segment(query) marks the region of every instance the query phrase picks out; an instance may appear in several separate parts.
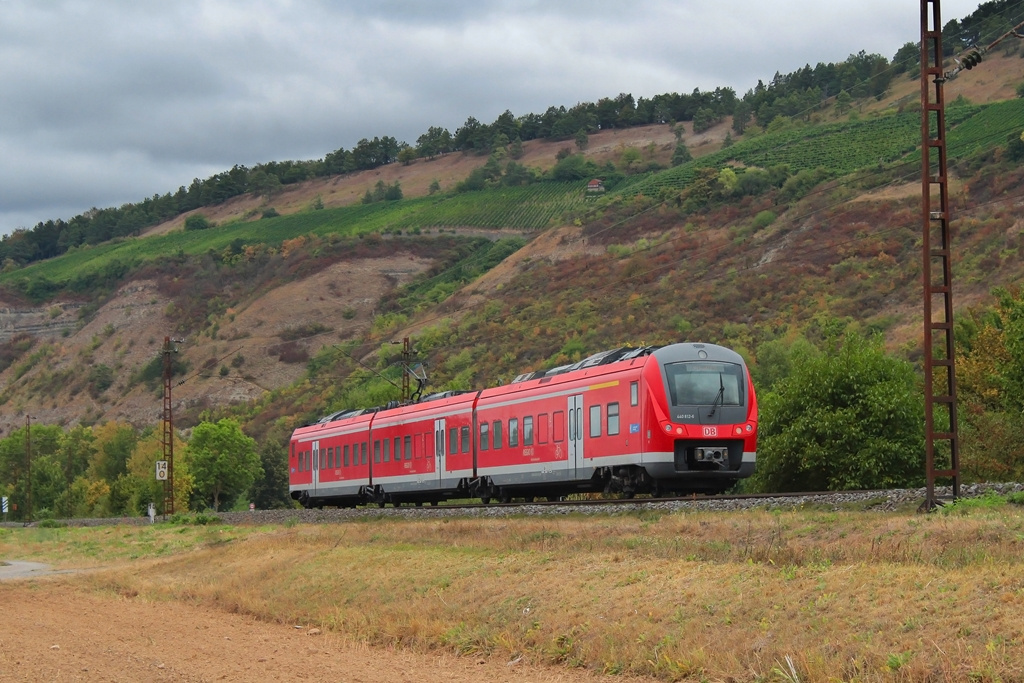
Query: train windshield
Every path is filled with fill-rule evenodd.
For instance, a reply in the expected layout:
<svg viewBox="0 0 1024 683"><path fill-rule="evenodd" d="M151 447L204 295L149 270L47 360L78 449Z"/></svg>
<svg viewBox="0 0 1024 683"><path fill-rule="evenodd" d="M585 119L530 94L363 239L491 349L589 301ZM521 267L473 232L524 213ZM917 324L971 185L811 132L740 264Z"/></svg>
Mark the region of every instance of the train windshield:
<svg viewBox="0 0 1024 683"><path fill-rule="evenodd" d="M738 364L701 361L689 361L667 364L665 368L672 406L697 405L740 406L744 403L744 385L742 368Z"/></svg>

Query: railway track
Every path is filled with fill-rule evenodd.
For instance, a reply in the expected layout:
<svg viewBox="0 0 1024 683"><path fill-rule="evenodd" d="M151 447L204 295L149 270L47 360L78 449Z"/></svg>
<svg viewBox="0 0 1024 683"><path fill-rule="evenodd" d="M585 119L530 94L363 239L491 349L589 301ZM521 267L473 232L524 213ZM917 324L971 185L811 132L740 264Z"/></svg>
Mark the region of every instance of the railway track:
<svg viewBox="0 0 1024 683"><path fill-rule="evenodd" d="M680 511L734 511L761 508L788 508L810 506L832 509L892 511L898 509L914 510L925 498L925 488L831 492L805 492L680 497L668 498L600 499L498 503L485 504L475 503L422 506L406 505L381 508L375 505L353 508L298 509L208 513L229 524L261 524L328 523L367 518L430 519L449 517L513 517L520 516L625 514L648 511L669 513ZM961 486L961 497L970 498L990 492L1005 494L1024 491L1024 483L999 483ZM57 523L71 526L130 525L145 525L150 523L147 517L57 520ZM936 492L940 498L951 495L951 490L937 487ZM7 527L23 527L23 523L6 523Z"/></svg>

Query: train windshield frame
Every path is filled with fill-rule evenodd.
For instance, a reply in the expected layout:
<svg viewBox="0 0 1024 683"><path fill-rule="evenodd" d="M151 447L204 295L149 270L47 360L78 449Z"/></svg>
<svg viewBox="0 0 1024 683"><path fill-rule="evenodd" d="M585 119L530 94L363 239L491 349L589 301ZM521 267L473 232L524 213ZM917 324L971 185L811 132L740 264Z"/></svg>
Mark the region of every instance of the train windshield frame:
<svg viewBox="0 0 1024 683"><path fill-rule="evenodd" d="M743 369L739 364L717 361L699 360L701 361L685 361L665 364L664 369L670 396L672 407L698 405L741 406L745 404L745 386Z"/></svg>

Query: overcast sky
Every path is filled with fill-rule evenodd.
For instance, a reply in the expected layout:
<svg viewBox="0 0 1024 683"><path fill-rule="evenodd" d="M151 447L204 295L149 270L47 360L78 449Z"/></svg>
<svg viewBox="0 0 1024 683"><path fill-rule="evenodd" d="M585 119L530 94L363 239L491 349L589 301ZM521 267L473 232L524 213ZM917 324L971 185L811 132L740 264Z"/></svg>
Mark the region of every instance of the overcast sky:
<svg viewBox="0 0 1024 683"><path fill-rule="evenodd" d="M411 143L432 124L454 131L471 115L488 124L507 108L518 115L629 92L636 97L728 86L741 95L758 82L809 64L839 61L862 49L891 58L904 42L919 40L920 0L856 0L848 3L816 0L520 0L233 0L0 0L0 235L47 219L68 218L94 207L116 206L166 192L239 164L291 159L314 159L340 147L351 149L361 138L389 135ZM942 22L969 15L980 3L970 0L944 0Z"/></svg>

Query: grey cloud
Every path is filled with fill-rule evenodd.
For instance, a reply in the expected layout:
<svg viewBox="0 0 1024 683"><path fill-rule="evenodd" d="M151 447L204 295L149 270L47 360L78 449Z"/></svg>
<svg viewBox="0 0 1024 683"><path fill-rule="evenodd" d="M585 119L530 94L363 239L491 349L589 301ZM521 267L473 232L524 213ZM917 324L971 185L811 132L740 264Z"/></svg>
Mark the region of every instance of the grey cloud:
<svg viewBox="0 0 1024 683"><path fill-rule="evenodd" d="M507 108L518 115L630 91L637 97L730 85L740 94L760 80L820 61L838 61L862 48L890 57L903 42L917 39L917 4L867 0L855 5L796 0L765 4L763 0L622 2L617 0L524 1L398 0L332 1L256 0L246 3L210 0L157 3L122 0L70 0L42 3L31 0L0 0L0 234L50 218L68 218L93 206L111 206L168 191L238 163L319 157L339 147L351 148L360 138L389 135L411 142L431 124L457 129L470 115L488 122ZM945 0L946 17L963 17L977 6L964 0Z"/></svg>

